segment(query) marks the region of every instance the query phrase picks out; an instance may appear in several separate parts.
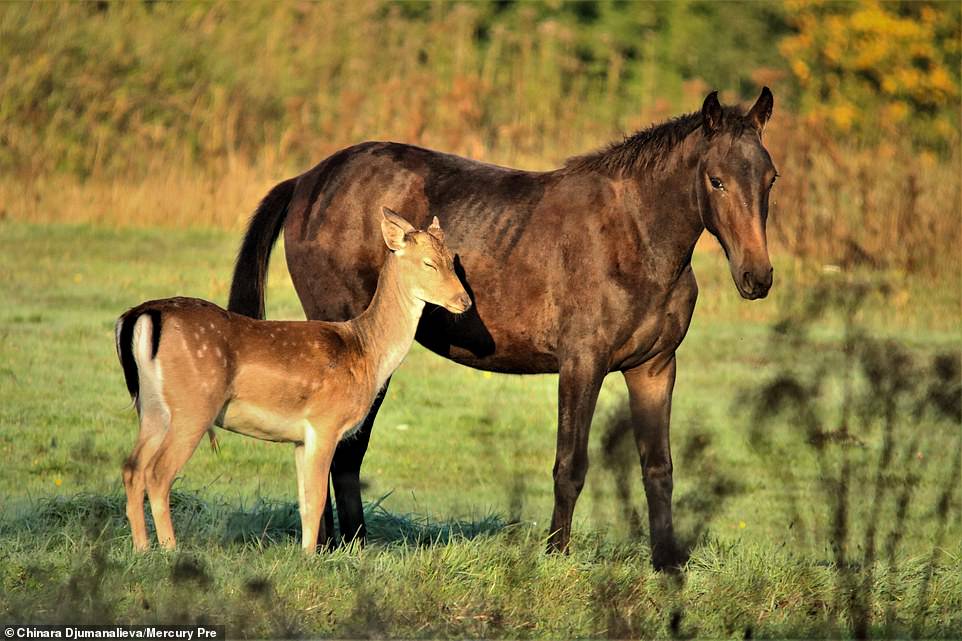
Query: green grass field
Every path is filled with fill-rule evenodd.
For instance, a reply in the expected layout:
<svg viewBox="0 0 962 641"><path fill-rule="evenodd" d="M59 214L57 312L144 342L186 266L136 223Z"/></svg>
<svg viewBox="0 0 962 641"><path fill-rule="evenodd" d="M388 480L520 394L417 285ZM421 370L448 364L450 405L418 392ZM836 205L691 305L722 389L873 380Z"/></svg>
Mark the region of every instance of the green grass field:
<svg viewBox="0 0 962 641"><path fill-rule="evenodd" d="M0 620L45 622L212 622L225 624L231 636L436 637L713 637L962 636L962 430L959 423L960 293L952 276L942 285L893 274L864 278L776 260L776 286L768 300L741 302L719 252L695 253L701 295L692 328L681 350L673 413L676 527L692 558L678 577L651 571L640 469L627 442L608 447L626 394L619 374L607 379L592 431L592 466L577 510L571 555L544 555L555 438L555 377L490 375L451 364L416 346L398 372L379 416L362 473L372 532L371 545L303 559L297 546L293 448L221 433L221 454L200 447L175 485L174 523L181 546L175 553L132 554L124 516L120 467L135 437L136 421L114 353L113 325L120 312L144 299L183 294L225 303L239 234L213 231L120 230L84 226L42 226L0 221L0 604ZM269 281L268 314L276 319L301 317L279 247Z"/></svg>

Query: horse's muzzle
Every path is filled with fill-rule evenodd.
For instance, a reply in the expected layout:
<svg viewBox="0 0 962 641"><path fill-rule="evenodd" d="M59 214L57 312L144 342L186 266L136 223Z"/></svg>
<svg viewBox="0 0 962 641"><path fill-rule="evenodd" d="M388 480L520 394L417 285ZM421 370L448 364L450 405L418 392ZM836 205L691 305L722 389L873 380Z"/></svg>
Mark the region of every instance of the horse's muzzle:
<svg viewBox="0 0 962 641"><path fill-rule="evenodd" d="M760 272L745 271L740 280L735 282L742 297L749 300L761 299L766 297L773 283L773 268L768 266L768 269Z"/></svg>

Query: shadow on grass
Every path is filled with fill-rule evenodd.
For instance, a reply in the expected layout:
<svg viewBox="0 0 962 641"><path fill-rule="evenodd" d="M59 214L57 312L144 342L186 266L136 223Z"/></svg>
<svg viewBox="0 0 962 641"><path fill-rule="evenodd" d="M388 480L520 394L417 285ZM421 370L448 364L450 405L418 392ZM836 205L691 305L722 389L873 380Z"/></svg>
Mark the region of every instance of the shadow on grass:
<svg viewBox="0 0 962 641"><path fill-rule="evenodd" d="M605 553L606 562L597 569L592 596L593 607L604 620L605 636L609 638L644 638L656 630L671 639L690 639L698 635L697 625L689 622L690 612L685 604L687 572L666 572L655 575L656 589L661 606L660 611L638 612L638 592L619 577L617 560L619 552L630 555L637 549L639 540L644 540L650 556L650 541L638 506L644 493L635 491L641 477L639 452L636 444L633 419L629 407L620 405L602 419L600 462L613 487L628 540ZM698 420L684 429L684 438L676 452L676 459L691 481L689 488L674 500L676 542L681 557L686 560L709 538L708 527L731 499L744 492L744 486L733 471L719 461L714 434ZM650 558L638 558L638 562L650 564Z"/></svg>
<svg viewBox="0 0 962 641"><path fill-rule="evenodd" d="M722 510L730 499L744 492L744 486L733 471L719 461L715 448L715 434L698 420L685 427L684 439L676 451L676 458L691 482L690 488L674 500L675 523L677 543L683 558L687 559L706 533L708 525ZM646 536L634 491L640 479L640 460L634 434L631 412L627 406L620 405L602 420L601 463L611 481L629 539L635 540Z"/></svg>
<svg viewBox="0 0 962 641"><path fill-rule="evenodd" d="M707 527L731 499L744 491L746 480L762 471L779 497L777 508L784 513L785 529L772 537L808 559L794 569L802 576L824 572L830 578L829 590L811 602L807 619L765 626L765 635L882 637L957 634L957 622L943 611L946 570L958 561L950 551L962 517L962 360L958 351L927 354L866 330L859 322L861 310L870 298L890 295L884 284L833 279L825 281L797 300L773 327L767 356L778 365L770 376L751 380L736 401L733 414L747 418L746 434L757 461L742 470L717 463L713 431L697 423L685 426L683 442L677 452L691 487L675 500L676 535L686 559L698 549L716 545ZM600 458L612 482L630 538L643 538L646 531L636 502L639 461L629 409L622 405L604 419ZM625 589L614 564L600 571L595 590L596 610L605 615L607 636L629 638L646 635L653 626L633 607L638 595ZM661 578L662 620L671 638L687 638L698 633L689 620L703 618L684 601L689 571ZM755 635L758 622L739 614L726 623L725 634ZM761 585L780 569L765 564L754 579ZM823 331L834 324L841 326L841 340L826 340ZM712 554L702 550L698 564Z"/></svg>
<svg viewBox="0 0 962 641"><path fill-rule="evenodd" d="M762 385L744 393L745 406L751 407L750 441L762 464L778 466L774 476L783 485L784 511L796 534L796 544L830 552L830 558L822 562L835 573L833 617L829 625L858 637L924 635L940 628L932 605L933 577L946 561L953 510L962 518L958 495L962 474L962 362L959 352L946 352L923 358L896 341L871 334L859 324L860 312L870 298L889 296L886 285L832 278L811 289L772 330L770 349L782 367ZM831 318L842 322L841 349L827 349L818 337L817 323ZM798 499L809 469L816 470L809 502ZM906 582L905 559L921 560Z"/></svg>
<svg viewBox="0 0 962 641"><path fill-rule="evenodd" d="M509 529L501 518L493 515L474 520L434 520L424 516L390 513L377 502L365 506L370 541L389 554L358 555L349 549L305 560L295 548L301 533L296 503L260 500L247 507L178 489L171 493L171 511L181 545L176 552L141 555L118 554L118 547L130 549L124 495L89 494L43 498L20 507L20 514L0 518L0 560L9 554L12 570L0 570L0 618L21 623L100 625L111 623L169 623L226 625L231 636L258 638L306 638L336 623L337 637L364 638L386 636L398 622L396 598L369 571L384 564L400 572L405 560L438 549L445 558L472 554L474 541ZM324 582L341 580L340 602L353 601L348 611L326 610L326 622L305 624L305 612L327 607ZM309 592L317 585L322 596L307 608L288 590L290 581L298 581ZM258 566L254 559L263 557L268 547L290 546L273 559L283 567L278 573ZM242 560L226 574L215 565L222 557ZM536 555L531 554L527 564L534 568ZM236 582L226 589L222 581ZM440 587L426 584L428 591Z"/></svg>
<svg viewBox="0 0 962 641"><path fill-rule="evenodd" d="M474 520L434 520L426 516L408 513L398 514L386 510L381 504L387 495L365 506L364 513L368 533L367 542L385 545L406 544L424 547L448 544L455 540L468 540L497 533L505 527L505 523L498 515L490 515ZM260 499L250 509L234 511L228 516L224 537L226 541L237 543L254 543L260 545L282 543L293 539L300 540L301 527L297 504L292 502L264 500Z"/></svg>
<svg viewBox="0 0 962 641"><path fill-rule="evenodd" d="M248 508L214 498L205 497L195 492L176 489L171 492L172 517L179 540L192 543L205 542L226 545L248 544L260 547L287 544L299 541L301 532L297 503L260 498ZM121 493L108 495L80 493L70 496L44 497L21 509L21 515L0 520L0 541L34 534L43 535L58 531L81 531L101 537L129 536L125 513L126 499ZM506 527L505 521L497 515L489 515L473 520L435 520L423 515L391 513L381 505L386 496L365 506L365 519L368 525L368 541L379 545L412 545L420 547L443 546L457 540L469 540L498 533ZM149 506L145 506L150 529L151 522Z"/></svg>

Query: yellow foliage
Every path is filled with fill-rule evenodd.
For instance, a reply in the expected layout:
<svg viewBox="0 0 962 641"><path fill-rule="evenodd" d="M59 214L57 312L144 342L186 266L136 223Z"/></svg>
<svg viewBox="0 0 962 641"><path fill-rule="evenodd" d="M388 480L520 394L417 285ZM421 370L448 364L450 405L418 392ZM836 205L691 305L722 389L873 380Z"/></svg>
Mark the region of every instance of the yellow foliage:
<svg viewBox="0 0 962 641"><path fill-rule="evenodd" d="M924 141L950 147L953 141L945 141L945 132L958 139L960 89L959 64L961 11L959 3L926 3L863 1L858 3L824 2L820 0L791 0L785 4L795 33L780 41L780 51L787 58L791 71L802 90L802 108L818 121L830 124L842 131L894 133L907 122L913 126L911 133Z"/></svg>
<svg viewBox="0 0 962 641"><path fill-rule="evenodd" d="M848 131L851 127L857 113L854 107L847 103L840 103L833 106L831 113L832 120L838 128L844 131Z"/></svg>

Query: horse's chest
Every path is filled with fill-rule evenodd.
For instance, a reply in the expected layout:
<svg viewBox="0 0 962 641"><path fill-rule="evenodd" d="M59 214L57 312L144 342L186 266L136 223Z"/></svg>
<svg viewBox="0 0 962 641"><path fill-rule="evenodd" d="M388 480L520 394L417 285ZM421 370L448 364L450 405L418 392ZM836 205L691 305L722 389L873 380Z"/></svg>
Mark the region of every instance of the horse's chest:
<svg viewBox="0 0 962 641"><path fill-rule="evenodd" d="M683 279L679 286L659 295L652 294L649 299L651 304L637 308L636 313L626 320L626 325L623 330L624 339L622 343L614 346L613 363L622 368L632 367L648 360L659 354L674 351L681 343L687 333L694 309L697 292L693 277Z"/></svg>

